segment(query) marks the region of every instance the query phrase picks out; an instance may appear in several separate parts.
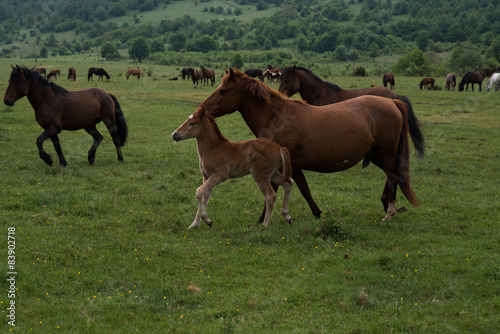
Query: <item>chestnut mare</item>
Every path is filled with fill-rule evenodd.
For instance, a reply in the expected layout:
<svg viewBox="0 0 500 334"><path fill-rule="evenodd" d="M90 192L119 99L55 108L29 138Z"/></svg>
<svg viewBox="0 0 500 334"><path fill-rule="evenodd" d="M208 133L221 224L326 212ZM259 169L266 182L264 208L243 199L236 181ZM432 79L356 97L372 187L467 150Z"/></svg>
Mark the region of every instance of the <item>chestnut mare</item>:
<svg viewBox="0 0 500 334"><path fill-rule="evenodd" d="M245 75L237 69L230 69L223 78L221 84L201 105L205 107L208 113L216 117L232 113L237 109L255 136L270 139L289 150L292 160L293 171L292 176L315 216L319 217L321 212L312 197L302 170L322 172L338 172L352 167L365 157L386 172L386 184L381 198L386 214L383 221L391 219L396 213L395 200L398 183L405 196L412 205L418 206L418 201L410 186L409 161L410 150L407 135L412 120L408 116L405 106L401 101L374 96L364 96L325 106L312 106L302 101L290 99L256 80Z"/></svg>
<svg viewBox="0 0 500 334"><path fill-rule="evenodd" d="M322 80L307 68L293 66L285 68L282 74L282 80L279 87L279 91L290 97L299 92L303 100L310 104L318 106L331 104L365 95L371 95L385 97L393 99L398 99L405 103L409 120L410 134L416 150L419 154L421 159L423 159L425 148L424 140L421 129L421 125L414 113L410 100L405 96L396 94L391 90L387 88L379 86L359 89L343 89L336 85ZM369 159L365 159L363 167L369 166Z"/></svg>
<svg viewBox="0 0 500 334"><path fill-rule="evenodd" d="M94 143L88 153L88 160L90 164L94 163L96 150L103 138L96 128L96 124L102 120L110 133L116 148L119 160L123 161L121 150L126 141L128 130L123 113L117 100L113 95L109 94L98 88L91 88L86 90L71 92L49 81L33 69L13 67L4 98L4 103L11 107L19 99L26 95L34 110L37 122L45 130L36 140L40 157L47 165L52 165L53 161L50 155L43 150L43 142L50 138L58 155L61 167L67 165L60 146L58 135L62 130L73 130L83 129L93 137Z"/></svg>
<svg viewBox="0 0 500 334"><path fill-rule="evenodd" d="M195 219L188 229L199 227L202 218L208 226L212 227L212 222L208 217L206 209L211 192L214 187L230 178L238 178L251 173L264 196L266 204L264 226L269 227L271 217L277 195L271 184L271 181L283 186L284 190L283 206L281 211L286 221L292 224L292 220L288 211L288 204L293 183L290 177L291 173L290 155L287 149L270 140L262 138L238 142L231 142L222 135L213 117L207 113L202 105L196 113L190 116L178 129L173 132L172 136L175 141L179 141L196 137L200 163L200 169L203 175L203 184L197 189L196 194L198 202L198 209Z"/></svg>
<svg viewBox="0 0 500 334"><path fill-rule="evenodd" d="M51 70L47 76L47 79L51 79L53 77L57 79L58 78L60 78L61 71L57 69L55 70Z"/></svg>
<svg viewBox="0 0 500 334"><path fill-rule="evenodd" d="M135 68L137 69L128 69L126 72L126 79L128 80L131 75L132 75L136 76L138 80L139 80L141 76L141 72L139 68Z"/></svg>
<svg viewBox="0 0 500 334"><path fill-rule="evenodd" d="M200 69L203 72L205 80L206 83L209 79L212 87L215 83L215 71L212 69L206 69L205 67L201 66Z"/></svg>

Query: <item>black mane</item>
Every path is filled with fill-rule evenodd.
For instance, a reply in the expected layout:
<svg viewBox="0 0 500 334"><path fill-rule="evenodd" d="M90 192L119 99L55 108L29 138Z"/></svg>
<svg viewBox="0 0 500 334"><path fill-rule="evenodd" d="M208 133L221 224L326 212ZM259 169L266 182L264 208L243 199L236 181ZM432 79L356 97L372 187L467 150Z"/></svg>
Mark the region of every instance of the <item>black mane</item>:
<svg viewBox="0 0 500 334"><path fill-rule="evenodd" d="M40 75L37 71L24 67L19 67L22 69L27 80L31 83L37 84L43 87L49 87L57 94L65 94L69 92L66 89L50 81L44 77ZM17 67L12 70L10 80L14 83L21 83L21 75Z"/></svg>
<svg viewBox="0 0 500 334"><path fill-rule="evenodd" d="M336 92L339 92L343 89L337 85L323 80L311 71L310 69L302 67L296 66L296 70L300 70L304 72L310 76L315 80L319 82L323 83L327 85L333 90ZM291 67L286 67L282 73L282 79L286 81L290 73Z"/></svg>

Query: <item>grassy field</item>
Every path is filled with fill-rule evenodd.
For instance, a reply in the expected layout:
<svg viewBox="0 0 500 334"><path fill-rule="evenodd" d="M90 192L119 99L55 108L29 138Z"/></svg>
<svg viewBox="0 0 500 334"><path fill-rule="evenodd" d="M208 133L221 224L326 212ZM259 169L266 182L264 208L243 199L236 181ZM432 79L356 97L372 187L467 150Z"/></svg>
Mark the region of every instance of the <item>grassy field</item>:
<svg viewBox="0 0 500 334"><path fill-rule="evenodd" d="M38 156L35 139L42 132L26 97L12 107L0 106L0 219L3 235L0 250L4 265L7 261L9 227L15 227L15 299L8 296L10 282L1 280L2 330L23 333L135 333L491 333L500 331L500 319L499 146L498 93L472 92L419 91L419 78L396 77L396 91L409 97L424 128L428 151L423 162L412 156L412 186L422 205L395 216L389 223L380 224L384 215L379 198L386 178L374 165L363 170L360 165L342 173L330 174L306 173L313 195L324 214L316 220L295 186L289 208L295 225L286 224L276 209L270 229L251 228L262 210L263 198L250 177L229 181L215 188L207 210L215 226L211 229L203 224L198 230L186 231L196 213L195 189L201 184L195 141L174 143L170 135L216 87L193 88L191 82L167 80L179 74L178 68L146 65L152 75L126 81L125 69L136 66L125 63L108 63L104 65L113 78L108 82L88 82L83 74L93 63L69 58L50 64L65 71L70 65L77 67L77 82L56 81L70 91L98 86L118 97L130 129L129 141L123 149L125 163L118 163L111 140L102 123L99 127L104 136L93 167L87 164L87 154L92 139L83 131L61 133L60 141L68 163L67 168L46 166ZM217 119L222 132L232 141L253 138L238 113ZM322 77L351 89L381 84L381 77ZM5 91L12 64L23 64L23 60L0 60L0 90ZM10 300L15 300L15 327L9 326L6 316ZM45 146L49 154L56 155L49 140ZM409 206L399 191L398 204ZM9 278L7 266L1 266L3 277ZM435 79L444 87L444 77Z"/></svg>

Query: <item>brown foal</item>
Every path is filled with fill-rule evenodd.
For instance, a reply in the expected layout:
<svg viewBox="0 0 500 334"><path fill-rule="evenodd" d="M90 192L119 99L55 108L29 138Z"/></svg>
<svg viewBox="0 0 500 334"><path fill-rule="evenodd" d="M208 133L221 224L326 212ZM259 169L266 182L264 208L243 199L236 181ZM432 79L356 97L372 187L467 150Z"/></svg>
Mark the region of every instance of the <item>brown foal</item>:
<svg viewBox="0 0 500 334"><path fill-rule="evenodd" d="M208 217L206 209L211 192L214 187L230 178L237 178L251 174L265 198L266 207L263 225L269 227L272 213L277 195L271 185L271 181L282 186L284 190L284 197L281 212L286 221L292 224L292 219L289 214L288 204L293 183L291 177L291 161L288 149L279 145L268 139L260 138L237 142L231 142L222 135L213 117L205 112L205 107L199 107L196 113L190 116L178 129L173 132L172 136L175 141L179 141L196 137L200 163L200 169L203 175L203 183L197 190L196 195L198 202L198 209L195 219L188 229L199 227L202 218L208 226L212 227L212 222Z"/></svg>

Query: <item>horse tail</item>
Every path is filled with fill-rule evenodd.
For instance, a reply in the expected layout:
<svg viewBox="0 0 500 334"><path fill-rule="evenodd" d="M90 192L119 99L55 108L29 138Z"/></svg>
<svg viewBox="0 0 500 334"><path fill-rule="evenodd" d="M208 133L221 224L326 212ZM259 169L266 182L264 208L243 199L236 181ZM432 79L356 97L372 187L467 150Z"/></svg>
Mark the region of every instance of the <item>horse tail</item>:
<svg viewBox="0 0 500 334"><path fill-rule="evenodd" d="M408 140L408 132L411 131L411 119L412 117L408 111L405 103L400 100L393 100L403 116L403 125L399 140L397 151L397 172L396 179L402 192L407 199L413 206L418 207L419 201L411 188L410 181L410 146ZM415 118L413 114L413 118Z"/></svg>
<svg viewBox="0 0 500 334"><path fill-rule="evenodd" d="M280 152L283 170L281 174L281 177L279 181L276 182L279 184L281 184L289 180L292 174L291 159L290 153L286 147L281 147L279 152Z"/></svg>
<svg viewBox="0 0 500 334"><path fill-rule="evenodd" d="M113 100L115 107L115 111L116 125L118 134L120 141L120 145L122 148L125 144L127 139L128 133L128 126L127 126L123 112L117 99L114 95L110 94L109 94Z"/></svg>
<svg viewBox="0 0 500 334"><path fill-rule="evenodd" d="M425 141L422 130L422 124L417 118L414 112L410 101L407 97L403 95L399 95L398 99L404 103L406 107L406 111L408 119L409 131L411 137L415 148L421 160L425 159L424 158L425 150Z"/></svg>

